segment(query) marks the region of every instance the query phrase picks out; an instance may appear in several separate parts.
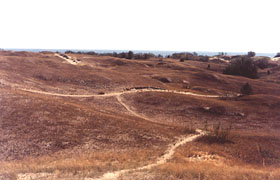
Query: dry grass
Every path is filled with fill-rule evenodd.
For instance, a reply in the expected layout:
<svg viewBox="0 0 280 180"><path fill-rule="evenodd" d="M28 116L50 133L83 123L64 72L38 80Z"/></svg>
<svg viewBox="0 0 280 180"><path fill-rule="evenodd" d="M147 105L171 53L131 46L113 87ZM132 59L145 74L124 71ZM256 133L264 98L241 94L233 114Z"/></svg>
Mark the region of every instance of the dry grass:
<svg viewBox="0 0 280 180"><path fill-rule="evenodd" d="M260 180L264 179L275 180L280 178L280 172L279 168L280 160L280 140L279 134L275 133L268 134L251 132L242 132L234 131L231 135L232 143L225 143L209 142L207 138L202 137L195 142L192 142L181 147L175 153L174 158L167 163L156 168L151 173L152 177L148 179L177 179L214 180L218 179L225 180L233 180L237 179L244 180Z"/></svg>
<svg viewBox="0 0 280 180"><path fill-rule="evenodd" d="M232 76L221 74L226 64L221 63L189 61L181 62L172 59L126 60L117 58L82 55L70 55L83 61L80 66L74 66L57 57L52 53L9 52L0 51L0 141L0 179L14 179L18 173L50 173L62 179L71 177L75 179L92 176L98 176L105 172L142 166L160 157L168 144L174 141L175 137L192 133L194 128L204 128L206 120L209 127L220 122L223 127L228 127L232 123L231 143L220 144L215 141L211 142L206 138L189 143L177 149L174 158L167 163L148 172L136 172L137 178L125 174L124 179L252 179L280 179L279 174L280 154L279 119L280 96L279 67L272 68L270 76L264 75L259 79L254 80L243 77ZM240 93L241 86L247 82L253 87L254 95L237 98L210 98L186 96L177 94L149 92L123 95L123 102L136 112L158 123L154 123L134 116L125 109L114 97L103 98L77 98L57 97L21 91L17 88L29 88L43 91L70 94L101 94L116 91L121 91L125 88L138 87L155 87L185 91L190 91L202 94L218 94L222 95ZM161 77L170 79L171 83L163 83L152 77ZM210 158L209 162L196 160L199 155ZM211 69L207 70L207 64L211 64ZM183 89L186 85L190 89Z"/></svg>
<svg viewBox="0 0 280 180"><path fill-rule="evenodd" d="M252 129L258 129L261 131L266 131L280 127L279 121L276 120L280 118L280 113L276 110L279 106L279 102L280 100L278 96L261 95L257 95L238 98L224 99L208 98L188 96L168 93L149 92L135 94L125 95L126 103L132 107L137 112L143 115L161 123L179 124L183 127L192 123L195 128L204 128L204 122L208 121L208 126L211 127L220 122L222 126L227 127L231 124L233 129L241 129L245 130Z"/></svg>
<svg viewBox="0 0 280 180"><path fill-rule="evenodd" d="M235 131L230 134L230 142L222 143L214 141L208 141L210 139L203 137L196 140L198 141L187 144L179 149L178 150L176 155L174 161L178 162L182 159L194 156L201 153L206 153L211 155L220 157L229 161L231 165L251 165L259 168L264 167L279 167L280 161L280 139L279 134L274 134L250 133L248 132L244 133Z"/></svg>
<svg viewBox="0 0 280 180"><path fill-rule="evenodd" d="M265 179L272 180L278 180L280 177L280 170L271 168L261 169L257 169L249 167L239 166L233 166L221 165L217 166L212 163L202 162L187 162L183 163L167 163L155 169L154 171L156 175L155 175L154 179L179 179L202 180L257 180L261 180Z"/></svg>
<svg viewBox="0 0 280 180"><path fill-rule="evenodd" d="M134 150L116 151L110 151L96 152L88 154L75 154L71 156L61 153L57 153L51 156L44 156L37 158L26 158L22 160L7 162L0 162L0 175L5 174L14 177L18 174L23 173L46 173L55 174L61 176L64 174L68 174L68 175L82 178L83 177L96 177L106 172L139 167L155 161L164 151L163 149L132 149Z"/></svg>

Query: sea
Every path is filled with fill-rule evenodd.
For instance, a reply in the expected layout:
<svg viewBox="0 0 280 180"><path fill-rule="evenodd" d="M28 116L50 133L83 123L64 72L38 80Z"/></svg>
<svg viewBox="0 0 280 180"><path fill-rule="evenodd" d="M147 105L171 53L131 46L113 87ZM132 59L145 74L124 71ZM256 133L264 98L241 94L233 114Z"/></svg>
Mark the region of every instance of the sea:
<svg viewBox="0 0 280 180"><path fill-rule="evenodd" d="M93 51L97 53L111 53L115 52L118 53L131 51L129 50L105 50L87 49L23 49L17 48L19 49L7 48L3 50L21 51L25 51L38 52L45 51L58 52L63 53L68 50L75 52L79 52L77 51L84 52L88 52ZM196 52L198 55L202 55L213 56L217 55L222 52L213 52L199 51L160 51L154 50L156 51L145 50L130 50L132 51L135 53L151 53L157 55L161 55L164 57L171 55L174 53L190 52L191 53ZM262 56L273 57L277 54L275 53L260 53L256 52L256 56ZM226 53L228 55L244 55L248 53L246 52L224 52L222 53Z"/></svg>

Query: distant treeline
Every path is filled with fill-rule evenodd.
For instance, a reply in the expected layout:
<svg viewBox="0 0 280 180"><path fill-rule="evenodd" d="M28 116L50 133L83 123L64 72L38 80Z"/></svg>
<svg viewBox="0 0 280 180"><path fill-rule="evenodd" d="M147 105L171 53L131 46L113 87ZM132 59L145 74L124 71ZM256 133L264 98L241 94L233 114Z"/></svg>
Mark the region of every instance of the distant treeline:
<svg viewBox="0 0 280 180"><path fill-rule="evenodd" d="M108 53L97 53L93 51L86 52L82 52L80 51L76 52L68 50L69 51L65 51L65 54L71 53L74 54L85 54L89 55L104 56L109 56L121 58L130 59L143 59L156 58L161 58L164 56L158 55L156 56L155 54L151 53L135 53L132 51L117 53L118 52Z"/></svg>
<svg viewBox="0 0 280 180"><path fill-rule="evenodd" d="M156 55L152 53L135 53L132 51L117 53L118 52L108 53L99 53L92 51L85 52L79 51L75 52L75 51L68 50L64 52L66 53L64 54L71 54L69 53L76 54L83 54L101 56L109 56L121 58L130 59L142 59L159 58L163 58L163 56L161 55ZM180 59L180 61L189 60L193 60L206 61L210 60L208 56L198 56L198 54L196 52L192 53L187 52L184 52L180 53L173 53L172 55L168 55L164 57L167 58Z"/></svg>
<svg viewBox="0 0 280 180"><path fill-rule="evenodd" d="M92 51L74 51L68 50L64 52L66 53L64 54L83 54L101 56L109 56L121 58L130 59L142 59L159 58L163 58L163 56L159 54L160 55L156 55L152 53L135 53L132 51L124 52L116 53L118 52L106 53L99 53ZM165 56L165 58L179 59L180 61L189 60L203 61L206 62L209 60L209 56L205 55L206 56L200 55L199 55L195 52L192 53L188 52L181 52L179 53L174 53L170 55ZM254 57L256 54L256 53L251 51L246 55L240 55L228 56L227 53L224 53L222 52L214 56L217 57L222 58L226 60L231 60L242 57L246 56L250 57ZM278 54L274 57L280 57L280 53L276 53Z"/></svg>
<svg viewBox="0 0 280 180"><path fill-rule="evenodd" d="M187 52L182 52L184 53L173 53L172 55L168 55L167 58L180 59L180 61L189 60L194 60L203 61L207 62L209 60L209 56L201 56L200 54L200 56L195 52L191 53Z"/></svg>

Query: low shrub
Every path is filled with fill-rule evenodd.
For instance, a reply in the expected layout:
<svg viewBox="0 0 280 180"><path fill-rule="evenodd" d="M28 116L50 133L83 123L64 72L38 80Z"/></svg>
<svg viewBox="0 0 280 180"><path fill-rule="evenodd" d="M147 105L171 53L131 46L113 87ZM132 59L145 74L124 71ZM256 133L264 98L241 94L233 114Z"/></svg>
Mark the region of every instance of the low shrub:
<svg viewBox="0 0 280 180"><path fill-rule="evenodd" d="M249 51L248 54L249 57L253 57L257 54L255 52L251 51Z"/></svg>
<svg viewBox="0 0 280 180"><path fill-rule="evenodd" d="M254 61L255 64L258 68L263 69L270 67L269 66L269 62L267 58L262 58L264 59L261 59Z"/></svg>
<svg viewBox="0 0 280 180"><path fill-rule="evenodd" d="M241 57L234 60L228 65L224 71L224 74L231 75L235 75L242 76L254 79L258 78L258 73L257 66L256 66L251 58L244 56Z"/></svg>
<svg viewBox="0 0 280 180"><path fill-rule="evenodd" d="M279 52L274 56L276 57L280 57L280 52Z"/></svg>
<svg viewBox="0 0 280 180"><path fill-rule="evenodd" d="M219 122L218 124L214 125L212 129L211 129L207 135L203 136L202 137L198 139L198 141L207 143L211 144L216 143L222 144L227 143L234 143L231 140L231 135L230 135L232 128L231 124L226 128L222 127L221 123ZM207 130L208 130L208 125L207 120L204 129Z"/></svg>
<svg viewBox="0 0 280 180"><path fill-rule="evenodd" d="M247 83L243 85L240 90L241 94L246 95L248 95L253 94L253 90L249 83Z"/></svg>

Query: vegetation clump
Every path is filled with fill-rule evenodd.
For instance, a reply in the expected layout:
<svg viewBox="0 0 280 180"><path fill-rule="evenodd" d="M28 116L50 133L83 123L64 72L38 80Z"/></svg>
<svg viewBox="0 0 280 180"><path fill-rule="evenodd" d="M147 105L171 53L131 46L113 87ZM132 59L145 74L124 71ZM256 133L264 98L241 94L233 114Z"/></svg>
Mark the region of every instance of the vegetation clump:
<svg viewBox="0 0 280 180"><path fill-rule="evenodd" d="M234 75L248 77L248 78L257 79L258 77L258 71L257 67L251 58L250 58L246 56L243 56L234 60L228 65L224 71L224 74L230 75Z"/></svg>
<svg viewBox="0 0 280 180"><path fill-rule="evenodd" d="M190 123L185 123L184 126L184 133L191 134L192 132L192 134L196 132L195 128L192 121L188 122Z"/></svg>
<svg viewBox="0 0 280 180"><path fill-rule="evenodd" d="M243 85L240 90L241 94L245 95L249 95L253 94L253 90L249 83L247 83Z"/></svg>
<svg viewBox="0 0 280 180"><path fill-rule="evenodd" d="M187 52L183 52L181 53L174 53L170 56L166 56L169 58L178 59L181 61L179 62L184 62L184 60L195 60L199 61L208 62L209 58L208 56L200 56L195 52L191 53Z"/></svg>
<svg viewBox="0 0 280 180"><path fill-rule="evenodd" d="M222 127L221 123L220 122L212 128L207 135L203 136L202 137L198 139L198 141L205 142L211 144L216 143L221 144L228 143L232 143L230 134L232 129L232 125L231 124L226 128ZM208 130L208 124L206 120L205 124L206 123L204 128L207 132Z"/></svg>
<svg viewBox="0 0 280 180"><path fill-rule="evenodd" d="M278 52L275 56L275 58L278 57L280 57L280 52Z"/></svg>
<svg viewBox="0 0 280 180"><path fill-rule="evenodd" d="M269 65L269 60L266 58L262 58L264 59L260 59L254 62L257 67L261 69L263 69L268 68L270 64Z"/></svg>
<svg viewBox="0 0 280 180"><path fill-rule="evenodd" d="M257 54L255 52L251 51L249 51L248 54L249 57L253 57Z"/></svg>
<svg viewBox="0 0 280 180"><path fill-rule="evenodd" d="M118 52L108 53L97 53L93 51L85 52L79 51L75 52L70 50L65 51L65 54L85 54L89 55L104 56L108 56L121 58L130 59L148 59L156 57L161 58L163 57L160 55L156 56L155 54L149 53L135 53L132 51L124 52L116 53Z"/></svg>

